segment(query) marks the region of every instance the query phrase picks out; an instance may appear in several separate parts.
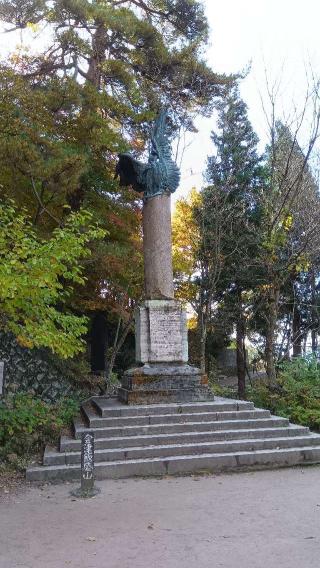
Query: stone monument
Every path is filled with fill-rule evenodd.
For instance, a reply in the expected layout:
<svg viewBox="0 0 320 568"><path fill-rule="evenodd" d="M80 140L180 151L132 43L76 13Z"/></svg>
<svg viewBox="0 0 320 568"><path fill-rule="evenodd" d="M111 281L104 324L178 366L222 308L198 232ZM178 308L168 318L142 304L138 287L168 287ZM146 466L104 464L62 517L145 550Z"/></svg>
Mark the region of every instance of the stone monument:
<svg viewBox="0 0 320 568"><path fill-rule="evenodd" d="M99 493L100 493L100 488L95 487L94 480L95 482L94 473L94 436L93 432L87 431L82 433L81 440L81 483L80 487L72 491L71 495L76 497L85 498L93 497Z"/></svg>
<svg viewBox="0 0 320 568"><path fill-rule="evenodd" d="M143 241L145 298L142 304L137 308L135 316L136 356L137 366L125 372L119 392L119 400L129 404L140 404L147 403L199 401L214 397L209 394L207 378L199 369L188 364L188 341L186 312L181 303L174 298L172 259L171 194L178 188L180 177L179 169L171 157L171 148L168 137L167 112L162 110L155 122L151 138L151 148L148 163L143 163L137 160L129 153L120 154L116 172L120 179L120 185L132 187L143 194Z"/></svg>

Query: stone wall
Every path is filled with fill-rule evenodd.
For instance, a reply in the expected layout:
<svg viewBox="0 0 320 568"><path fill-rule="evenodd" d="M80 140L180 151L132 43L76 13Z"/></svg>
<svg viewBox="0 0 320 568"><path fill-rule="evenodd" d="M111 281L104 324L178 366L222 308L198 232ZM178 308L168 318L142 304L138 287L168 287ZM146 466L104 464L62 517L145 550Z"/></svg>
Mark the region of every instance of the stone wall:
<svg viewBox="0 0 320 568"><path fill-rule="evenodd" d="M225 348L220 351L216 357L218 365L222 371L235 371L236 373L237 367L237 353L236 349L232 348L226 349L228 348Z"/></svg>
<svg viewBox="0 0 320 568"><path fill-rule="evenodd" d="M0 361L4 362L5 393L16 392L32 392L37 396L47 402L53 402L62 397L68 395L70 396L77 393L78 389L73 385L71 380L67 378L55 363L53 359L43 350L22 348L11 335L6 333L0 332Z"/></svg>

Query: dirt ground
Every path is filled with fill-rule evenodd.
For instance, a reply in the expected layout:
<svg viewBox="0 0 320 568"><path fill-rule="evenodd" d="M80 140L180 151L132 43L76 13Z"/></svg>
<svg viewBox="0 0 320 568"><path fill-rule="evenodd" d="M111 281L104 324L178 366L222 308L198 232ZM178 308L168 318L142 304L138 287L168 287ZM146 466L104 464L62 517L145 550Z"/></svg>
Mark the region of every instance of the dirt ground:
<svg viewBox="0 0 320 568"><path fill-rule="evenodd" d="M70 496L70 490L78 485L51 485L32 487L21 484L3 486L0 504L0 568L199 568L320 568L320 467L310 467L228 475L172 478L107 481L97 483L102 492L94 499L82 500Z"/></svg>

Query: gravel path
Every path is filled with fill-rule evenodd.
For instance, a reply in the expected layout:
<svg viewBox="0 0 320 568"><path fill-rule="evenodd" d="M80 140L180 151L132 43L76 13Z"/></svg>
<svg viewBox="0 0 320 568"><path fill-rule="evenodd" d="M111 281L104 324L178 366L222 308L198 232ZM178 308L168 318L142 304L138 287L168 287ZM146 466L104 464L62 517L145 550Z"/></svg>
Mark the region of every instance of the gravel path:
<svg viewBox="0 0 320 568"><path fill-rule="evenodd" d="M301 468L217 476L108 481L100 482L101 494L90 500L75 499L69 495L74 484L38 487L27 487L3 494L0 503L0 568L213 568L320 568L320 467Z"/></svg>

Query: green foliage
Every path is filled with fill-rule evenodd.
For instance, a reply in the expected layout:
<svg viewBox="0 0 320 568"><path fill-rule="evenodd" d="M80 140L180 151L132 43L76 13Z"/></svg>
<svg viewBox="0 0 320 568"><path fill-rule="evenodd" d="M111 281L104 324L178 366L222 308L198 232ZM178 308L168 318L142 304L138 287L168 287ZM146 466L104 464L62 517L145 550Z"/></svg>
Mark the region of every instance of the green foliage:
<svg viewBox="0 0 320 568"><path fill-rule="evenodd" d="M50 443L56 443L63 429L70 426L73 417L77 414L79 407L79 401L72 399L63 399L54 405L50 405L36 398L29 394L18 394L7 398L4 403L0 403L0 460L7 461L14 466L19 467L25 467L29 459L44 448L45 444Z"/></svg>
<svg viewBox="0 0 320 568"><path fill-rule="evenodd" d="M12 1L8 0L2 0L0 7L0 19L13 25L21 29L31 24L35 24L43 17L45 5L45 0L16 0Z"/></svg>
<svg viewBox="0 0 320 568"><path fill-rule="evenodd" d="M285 390L292 393L300 402L308 402L308 399L320 399L320 366L316 356L310 356L306 358L296 358L289 362L282 363L279 367L279 377L278 375L279 384L282 385Z"/></svg>
<svg viewBox="0 0 320 568"><path fill-rule="evenodd" d="M168 106L173 129L181 127L192 130L195 111L208 116L214 99L222 94L229 79L216 73L205 64L203 50L208 38L208 26L202 3L197 0L125 0L4 0L0 7L0 16L7 30L29 30L27 38L36 33L40 50L21 46L0 64L0 186L5 197L14 198L19 212L25 207L39 235L50 239L53 229L66 221L67 211L88 210L108 233L108 240L93 243L90 260L83 263L86 282L67 297L59 293L59 310L52 314L53 328L49 338L47 324L45 333L38 328L39 336L27 339L64 351L65 341L53 337L57 327L70 330L72 323L84 327L84 319L68 321L59 314L72 310L79 314L89 315L97 311L107 313L111 326L120 319L126 326L136 302L141 296L143 287L141 212L141 200L133 190L120 188L113 176L118 153L132 148L139 155L145 151L145 142L149 135L149 124L161 107ZM76 350L73 345L68 354Z"/></svg>
<svg viewBox="0 0 320 568"><path fill-rule="evenodd" d="M248 389L248 398L254 402L258 406L270 409L275 414L289 418L292 422L307 426L320 431L320 364L314 356L309 358L296 358L289 362L284 363L280 366L276 385L270 385L260 383Z"/></svg>
<svg viewBox="0 0 320 568"><path fill-rule="evenodd" d="M202 217L202 234L204 253L208 255L218 245L223 256L222 268L220 276L220 280L225 287L233 290L232 296L237 297L236 290L240 288L245 289L254 278L252 263L252 258L256 252L257 236L258 227L257 223L258 217L257 196L261 188L263 171L260 157L257 150L258 139L252 127L248 117L246 105L240 96L238 85L230 87L225 98L216 102L216 108L218 112L218 131L213 131L211 137L216 154L208 158L206 176L211 185L203 190L204 213ZM219 208L232 209L232 222L226 227L221 235L217 229L217 201ZM219 201L216 195L220 195Z"/></svg>
<svg viewBox="0 0 320 568"><path fill-rule="evenodd" d="M247 387L247 400L253 401L256 407L260 408L269 409L273 414L288 418L291 422L309 427L316 431L320 431L320 365L318 360L313 356L306 358L296 358L280 365L276 383L271 385L263 380L255 380L252 385ZM210 385L215 395L222 396L228 398L237 398L237 389L230 387L222 387L211 378Z"/></svg>
<svg viewBox="0 0 320 568"><path fill-rule="evenodd" d="M319 244L318 231L320 208L318 185L308 165L313 144L311 138L305 152L298 144L297 136L300 126L296 131L291 127L276 120L272 126L272 138L265 154L265 174L264 186L259 198L260 204L261 221L259 229L260 242L255 261L259 275L259 279L254 292L255 315L254 322L255 331L265 337L265 357L267 364L267 372L271 383L275 380L275 370L274 361L287 355L292 344L294 356L301 354L302 339L309 330L319 325L315 316L315 298L309 301L307 289L314 277L314 270L318 266ZM291 338L285 339L286 330L277 346L277 341L280 337L279 329L284 329L288 324L292 329ZM310 272L307 279L305 272Z"/></svg>
<svg viewBox="0 0 320 568"><path fill-rule="evenodd" d="M262 169L260 157L257 150L258 139L249 121L246 105L240 96L238 85L233 83L228 89L225 97L214 104L218 114L218 128L212 132L211 137L214 147L214 154L208 158L206 178L210 185L204 188L201 193L202 203L199 207L194 207L194 215L198 225L199 235L199 244L197 252L197 259L200 269L198 318L201 330L202 358L202 367L204 367L203 347L206 341L207 352L209 346L206 336L211 326L214 334L222 326L227 333L236 325L237 336L239 389L243 389L244 377L244 338L246 327L245 313L251 303L249 295L255 284L255 273L252 266L255 255L259 236L258 225L257 194L261 184Z"/></svg>
<svg viewBox="0 0 320 568"><path fill-rule="evenodd" d="M216 102L215 106L218 112L218 131L212 131L211 138L215 148L215 155L208 158L208 165L206 175L208 180L214 187L223 189L236 199L235 206L240 199L247 207L252 206L252 189L261 183L261 175L260 158L257 151L258 138L251 125L247 113L247 106L240 96L239 89L237 85L229 87L225 98Z"/></svg>
<svg viewBox="0 0 320 568"><path fill-rule="evenodd" d="M65 309L65 304L75 285L82 285L85 281L80 260L90 255L89 241L103 237L105 233L95 225L90 224L92 217L88 212L82 211L68 216L66 223L63 228L55 228L49 241L38 238L25 213L17 213L13 202L0 203L0 287L1 327L12 332L24 347L47 347L63 358L71 357L83 349L83 342L81 338L87 329L87 319L83 316L78 316Z"/></svg>

